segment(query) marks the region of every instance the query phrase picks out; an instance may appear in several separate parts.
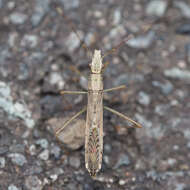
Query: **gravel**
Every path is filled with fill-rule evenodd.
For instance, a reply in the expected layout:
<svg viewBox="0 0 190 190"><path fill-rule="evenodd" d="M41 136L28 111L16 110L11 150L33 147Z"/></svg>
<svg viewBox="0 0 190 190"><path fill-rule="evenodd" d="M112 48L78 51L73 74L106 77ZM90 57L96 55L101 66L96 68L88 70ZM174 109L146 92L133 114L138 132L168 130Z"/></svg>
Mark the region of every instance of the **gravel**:
<svg viewBox="0 0 190 190"><path fill-rule="evenodd" d="M49 158L49 150L46 149L44 150L39 154L39 158L42 160L47 161Z"/></svg>
<svg viewBox="0 0 190 190"><path fill-rule="evenodd" d="M188 23L184 23L182 24L181 24L177 27L176 32L177 34L186 35L190 35L190 24Z"/></svg>
<svg viewBox="0 0 190 190"><path fill-rule="evenodd" d="M150 16L155 16L160 17L164 16L164 15L166 11L167 5L167 1L159 0L154 0L150 1L147 5L146 10L146 14Z"/></svg>
<svg viewBox="0 0 190 190"><path fill-rule="evenodd" d="M0 8L2 8L3 4L3 0L0 0Z"/></svg>
<svg viewBox="0 0 190 190"><path fill-rule="evenodd" d="M38 26L42 21L45 16L48 12L49 10L50 0L35 0L35 6L34 11L31 17L31 22L33 26L34 27Z"/></svg>
<svg viewBox="0 0 190 190"><path fill-rule="evenodd" d="M25 181L25 185L28 190L42 190L43 188L42 181L36 176L28 176Z"/></svg>
<svg viewBox="0 0 190 190"><path fill-rule="evenodd" d="M74 50L75 50L79 47L80 43L80 40L79 39L74 32L71 32L69 36L67 38L65 42L66 47L68 47L69 52L74 52ZM77 32L79 35L82 40L83 38L83 33L81 31L77 31Z"/></svg>
<svg viewBox="0 0 190 190"><path fill-rule="evenodd" d="M48 0L7 1L0 0L1 13L0 34L0 173L0 189L26 190L59 189L111 189L147 190L153 188L157 190L188 190L190 186L190 178L188 154L190 145L189 114L190 110L189 95L190 68L189 59L189 38L190 30L189 19L189 10L190 4L186 1L175 0L170 2L165 0L129 1L100 1L58 0L54 1ZM104 143L103 162L101 170L93 180L85 167L85 152L84 148L85 130L85 113L71 122L56 138L54 132L86 105L87 95L60 95L60 90L82 90L87 89L88 76L90 72L89 68L90 56L76 36L64 17L55 11L59 7L69 19L80 36L81 40L84 40L92 52L100 48L103 56L108 49L119 46L115 53L111 53L103 58L103 63L110 62L109 66L102 75L104 76L104 87L109 88L124 84L128 87L123 91L115 91L111 94L104 94L104 105L111 107L140 123L144 127L141 129L129 128L128 123L108 112L104 112ZM136 37L127 42L123 39L129 34ZM150 25L151 29L145 32L145 28ZM73 71L75 67L79 70L78 74Z"/></svg>
<svg viewBox="0 0 190 190"><path fill-rule="evenodd" d="M38 37L35 35L31 35L27 34L25 35L24 35L23 39L21 41L21 46L25 47L26 48L35 48L37 46L38 42Z"/></svg>
<svg viewBox="0 0 190 190"><path fill-rule="evenodd" d="M25 23L28 17L28 16L22 13L16 12L15 12L11 14L9 18L10 18L11 23L16 25L20 25Z"/></svg>
<svg viewBox="0 0 190 190"><path fill-rule="evenodd" d="M189 19L190 17L190 7L186 2L180 1L174 1L173 6L174 4L174 7L178 8L180 10L183 17Z"/></svg>
<svg viewBox="0 0 190 190"><path fill-rule="evenodd" d="M170 69L164 71L164 75L167 77L176 79L183 80L189 82L190 82L190 71L186 70L182 70L176 67L174 67Z"/></svg>
<svg viewBox="0 0 190 190"><path fill-rule="evenodd" d="M138 95L138 102L143 105L146 106L148 106L149 105L151 101L150 97L146 92L140 91Z"/></svg>
<svg viewBox="0 0 190 190"><path fill-rule="evenodd" d="M116 169L122 166L127 166L131 164L129 163L131 163L129 158L127 154L120 154L119 156L118 154L118 159L115 165L114 166L115 170Z"/></svg>
<svg viewBox="0 0 190 190"><path fill-rule="evenodd" d="M153 43L155 39L155 32L151 31L150 30L147 34L139 36L129 40L126 43L129 47L139 49L146 49L150 47Z"/></svg>
<svg viewBox="0 0 190 190"><path fill-rule="evenodd" d="M162 83L158 81L152 81L152 85L156 87L160 88L161 92L165 95L166 95L170 94L173 90L174 88L171 82L167 81L164 83Z"/></svg>
<svg viewBox="0 0 190 190"><path fill-rule="evenodd" d="M77 169L78 167L79 169L81 162L80 164L80 159L77 157L71 156L69 159L69 164L73 167Z"/></svg>
<svg viewBox="0 0 190 190"><path fill-rule="evenodd" d="M48 143L47 139L38 139L36 142L36 144L42 146L40 147L44 149L48 148L49 143Z"/></svg>
<svg viewBox="0 0 190 190"><path fill-rule="evenodd" d="M8 190L18 190L20 189L15 186L16 185L11 184L10 186L9 184Z"/></svg>
<svg viewBox="0 0 190 190"><path fill-rule="evenodd" d="M70 1L64 0L58 0L61 2L59 3L63 3L62 4L66 10L73 9L75 9L79 7L79 0L68 0Z"/></svg>
<svg viewBox="0 0 190 190"><path fill-rule="evenodd" d="M25 105L19 102L13 102L13 100L11 96L11 91L10 86L5 83L0 81L0 107L11 116L19 118L24 120L27 127L29 128L33 128L35 124L34 120L31 117L31 113Z"/></svg>
<svg viewBox="0 0 190 190"><path fill-rule="evenodd" d="M12 163L13 163L19 166L22 166L27 163L27 161L24 155L19 153L12 153L8 154L8 157L11 158Z"/></svg>
<svg viewBox="0 0 190 190"><path fill-rule="evenodd" d="M4 168L6 163L6 162L4 157L0 157L0 168Z"/></svg>

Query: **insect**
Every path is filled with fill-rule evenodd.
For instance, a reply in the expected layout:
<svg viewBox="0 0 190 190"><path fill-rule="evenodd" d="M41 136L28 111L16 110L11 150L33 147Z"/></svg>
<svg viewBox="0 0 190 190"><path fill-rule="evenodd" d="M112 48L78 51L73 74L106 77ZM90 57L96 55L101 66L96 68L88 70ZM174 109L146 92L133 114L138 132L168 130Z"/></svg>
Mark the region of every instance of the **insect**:
<svg viewBox="0 0 190 190"><path fill-rule="evenodd" d="M86 111L87 113L86 117L85 140L85 165L88 171L92 177L95 177L98 172L101 168L102 163L103 145L103 109L107 110L119 116L132 123L134 127L141 128L142 126L128 117L121 113L113 109L103 105L103 94L106 92L110 92L116 90L122 89L127 87L123 85L109 89L103 90L103 80L102 73L106 66L102 63L104 56L101 55L101 50L95 50L93 54L92 59L90 66L91 73L88 79L88 91L61 91L61 94L87 94L88 100L87 106L85 107L67 121L65 123L62 127L57 130L55 134L58 136L63 131L65 127L80 115ZM77 33L76 34L78 37Z"/></svg>

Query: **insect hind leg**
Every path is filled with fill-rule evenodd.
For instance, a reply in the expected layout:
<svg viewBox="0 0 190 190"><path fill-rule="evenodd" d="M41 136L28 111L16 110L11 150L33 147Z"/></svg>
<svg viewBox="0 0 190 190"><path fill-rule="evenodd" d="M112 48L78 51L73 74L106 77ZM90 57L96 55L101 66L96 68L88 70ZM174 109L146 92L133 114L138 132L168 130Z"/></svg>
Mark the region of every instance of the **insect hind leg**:
<svg viewBox="0 0 190 190"><path fill-rule="evenodd" d="M142 126L138 123L128 117L121 113L113 109L106 106L104 106L104 110L105 109L120 117L124 119L133 124L133 127L140 128L142 128Z"/></svg>

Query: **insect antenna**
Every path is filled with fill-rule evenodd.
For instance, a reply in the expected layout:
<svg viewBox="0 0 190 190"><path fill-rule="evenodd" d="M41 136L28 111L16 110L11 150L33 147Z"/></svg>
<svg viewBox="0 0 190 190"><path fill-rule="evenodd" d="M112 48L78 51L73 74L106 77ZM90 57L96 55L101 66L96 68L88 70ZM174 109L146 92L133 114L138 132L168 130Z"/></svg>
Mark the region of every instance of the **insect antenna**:
<svg viewBox="0 0 190 190"><path fill-rule="evenodd" d="M102 57L102 59L103 59L110 54L111 54L117 51L117 49L118 49L125 43L129 40L133 38L134 36L132 34L128 35L128 37L124 40L123 40L117 45L106 52Z"/></svg>
<svg viewBox="0 0 190 190"><path fill-rule="evenodd" d="M73 31L78 39L82 45L81 46L88 52L86 53L90 55L91 58L93 54L92 53L92 52L85 43L84 40L82 40L79 34L75 28L75 27L71 20L65 15L63 11L60 7L56 7L56 9L59 15L63 16L66 21L67 22L69 27L71 30L72 31Z"/></svg>
<svg viewBox="0 0 190 190"><path fill-rule="evenodd" d="M119 44L107 51L102 57L102 59L109 55L110 54L111 54L117 51L123 44L127 42L131 39L135 37L134 36L133 34L129 34L126 39L122 40ZM150 28L151 28L152 24L148 24L150 25L144 27L142 34L146 33Z"/></svg>

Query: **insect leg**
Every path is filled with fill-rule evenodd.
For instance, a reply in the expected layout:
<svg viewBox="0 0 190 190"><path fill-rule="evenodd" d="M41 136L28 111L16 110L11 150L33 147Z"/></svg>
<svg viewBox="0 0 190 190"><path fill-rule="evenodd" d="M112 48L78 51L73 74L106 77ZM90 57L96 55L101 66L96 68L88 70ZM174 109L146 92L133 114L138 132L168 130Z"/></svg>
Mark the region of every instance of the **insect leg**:
<svg viewBox="0 0 190 190"><path fill-rule="evenodd" d="M85 91L64 91L64 90L60 92L61 95L68 94L87 94L87 92Z"/></svg>
<svg viewBox="0 0 190 190"><path fill-rule="evenodd" d="M80 115L85 112L87 108L85 106L83 109L78 112L78 113L73 116L68 120L66 121L62 127L57 130L56 131L55 133L57 137L61 131L62 132L66 126Z"/></svg>
<svg viewBox="0 0 190 190"><path fill-rule="evenodd" d="M128 121L132 123L133 124L135 125L132 127L142 128L142 126L138 123L134 121L128 117L121 113L113 109L106 106L104 106L104 110L105 109L115 114Z"/></svg>
<svg viewBox="0 0 190 190"><path fill-rule="evenodd" d="M116 87L104 90L103 92L108 92L116 90L118 90L126 88L126 86L125 85L121 85L121 86Z"/></svg>

